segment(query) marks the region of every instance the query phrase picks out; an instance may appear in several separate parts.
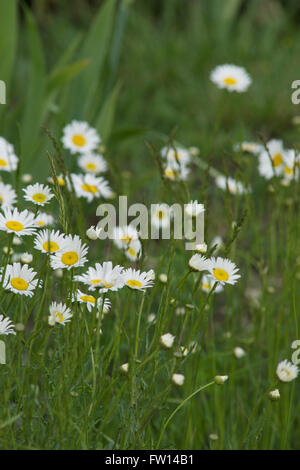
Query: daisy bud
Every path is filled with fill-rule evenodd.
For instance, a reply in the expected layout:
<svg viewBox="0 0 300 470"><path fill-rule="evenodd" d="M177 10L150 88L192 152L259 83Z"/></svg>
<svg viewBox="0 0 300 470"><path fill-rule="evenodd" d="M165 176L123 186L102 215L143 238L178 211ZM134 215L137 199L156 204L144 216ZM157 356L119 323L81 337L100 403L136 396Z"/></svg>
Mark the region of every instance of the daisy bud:
<svg viewBox="0 0 300 470"><path fill-rule="evenodd" d="M54 275L58 278L62 278L63 276L63 271L60 267L59 269L54 270Z"/></svg>
<svg viewBox="0 0 300 470"><path fill-rule="evenodd" d="M21 262L24 264L31 264L33 259L33 257L30 253L26 252L22 254L21 258Z"/></svg>
<svg viewBox="0 0 300 470"><path fill-rule="evenodd" d="M213 433L209 434L209 439L215 441L219 439L219 436L217 434Z"/></svg>
<svg viewBox="0 0 300 470"><path fill-rule="evenodd" d="M3 249L3 253L6 254L8 254L8 246L5 246ZM9 254L11 255L15 252L14 251L11 247L10 250Z"/></svg>
<svg viewBox="0 0 300 470"><path fill-rule="evenodd" d="M120 371L123 375L127 375L128 373L129 368L129 364L127 363L125 363L120 366Z"/></svg>
<svg viewBox="0 0 300 470"><path fill-rule="evenodd" d="M86 232L87 237L92 240L96 240L98 239L102 229L98 229L94 227L96 226L91 226Z"/></svg>
<svg viewBox="0 0 300 470"><path fill-rule="evenodd" d="M274 389L276 390L273 390L269 392L269 396L270 400L274 401L278 401L280 398L280 393L278 389Z"/></svg>
<svg viewBox="0 0 300 470"><path fill-rule="evenodd" d="M190 310L194 310L194 308L195 308L193 304L186 304L185 307Z"/></svg>
<svg viewBox="0 0 300 470"><path fill-rule="evenodd" d="M174 385L178 386L182 386L183 385L185 380L185 376L182 374L176 374L176 373L172 375L172 379L171 379Z"/></svg>
<svg viewBox="0 0 300 470"><path fill-rule="evenodd" d="M100 144L98 148L99 152L102 154L106 152L106 146L104 144Z"/></svg>
<svg viewBox="0 0 300 470"><path fill-rule="evenodd" d="M150 313L147 319L147 322L150 323L155 323L156 317L157 316L153 313Z"/></svg>
<svg viewBox="0 0 300 470"><path fill-rule="evenodd" d="M168 332L160 337L160 343L163 348L168 349L172 348L174 342L175 336L174 336Z"/></svg>
<svg viewBox="0 0 300 470"><path fill-rule="evenodd" d="M235 347L233 351L236 358L239 359L245 356L246 354L245 350L243 348L239 347Z"/></svg>
<svg viewBox="0 0 300 470"><path fill-rule="evenodd" d="M188 149L188 150L191 156L198 156L200 152L199 148L198 148L194 146L193 146Z"/></svg>
<svg viewBox="0 0 300 470"><path fill-rule="evenodd" d="M218 375L216 376L215 376L214 380L217 385L222 385L227 381L228 377L227 375L223 376Z"/></svg>
<svg viewBox="0 0 300 470"><path fill-rule="evenodd" d="M175 311L175 313L178 317L179 316L185 315L185 308L183 307L177 307Z"/></svg>
<svg viewBox="0 0 300 470"><path fill-rule="evenodd" d="M22 239L20 237L14 236L13 239L12 243L14 244L12 245L19 246L22 244Z"/></svg>
<svg viewBox="0 0 300 470"><path fill-rule="evenodd" d="M34 177L30 174L25 173L25 174L22 175L21 180L23 183L27 184L31 182L32 182L33 178Z"/></svg>
<svg viewBox="0 0 300 470"><path fill-rule="evenodd" d="M180 349L175 352L174 351L174 356L180 358L186 357L188 353L188 349L183 346L181 346Z"/></svg>
<svg viewBox="0 0 300 470"><path fill-rule="evenodd" d="M20 332L24 331L25 327L24 324L20 323L16 323L18 324L15 324L15 330L19 332Z"/></svg>
<svg viewBox="0 0 300 470"><path fill-rule="evenodd" d="M202 244L197 244L195 247L196 251L197 251L203 254L207 252L207 244L205 243L200 243Z"/></svg>
<svg viewBox="0 0 300 470"><path fill-rule="evenodd" d="M164 284L167 283L168 279L167 275L163 273L159 275L159 278L160 282Z"/></svg>

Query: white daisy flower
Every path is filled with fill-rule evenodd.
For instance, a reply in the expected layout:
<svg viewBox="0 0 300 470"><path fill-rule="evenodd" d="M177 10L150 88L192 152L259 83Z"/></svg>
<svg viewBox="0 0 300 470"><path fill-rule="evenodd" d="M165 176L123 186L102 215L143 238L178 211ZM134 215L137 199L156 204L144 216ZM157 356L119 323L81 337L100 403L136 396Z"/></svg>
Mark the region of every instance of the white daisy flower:
<svg viewBox="0 0 300 470"><path fill-rule="evenodd" d="M239 347L235 347L233 351L234 355L237 359L243 358L246 354L246 352L243 348Z"/></svg>
<svg viewBox="0 0 300 470"><path fill-rule="evenodd" d="M37 225L34 214L30 211L26 210L19 212L17 208L12 209L4 208L3 210L4 214L3 216L0 212L0 230L6 231L8 233L13 233L19 236L31 235L35 233Z"/></svg>
<svg viewBox="0 0 300 470"><path fill-rule="evenodd" d="M167 333L163 335L159 338L160 343L163 348L168 349L172 348L173 344L174 344L175 336L169 333Z"/></svg>
<svg viewBox="0 0 300 470"><path fill-rule="evenodd" d="M73 236L71 235L67 235L64 240L62 244L61 249L53 254L51 258L51 266L54 270L61 268L71 269L71 268L83 266L87 261L86 255L88 251L86 244L82 243L78 235Z"/></svg>
<svg viewBox="0 0 300 470"><path fill-rule="evenodd" d="M35 238L34 243L34 247L38 250L44 253L48 253L53 254L57 252L62 248L65 238L64 234L62 234L58 231L43 229L45 230L40 231Z"/></svg>
<svg viewBox="0 0 300 470"><path fill-rule="evenodd" d="M188 216L192 217L196 217L201 213L205 211L204 205L199 203L198 202L197 200L193 201L192 200L187 204L185 204L185 211Z"/></svg>
<svg viewBox="0 0 300 470"><path fill-rule="evenodd" d="M49 202L54 196L51 192L49 187L45 185L39 183L35 183L37 184L27 186L27 187L22 190L25 192L24 199L37 205L43 206Z"/></svg>
<svg viewBox="0 0 300 470"><path fill-rule="evenodd" d="M216 281L209 275L203 275L203 277L201 281L201 288L203 292L209 293L212 289L216 283L216 286L213 292L214 293L219 293L223 291L225 289L224 288L220 283Z"/></svg>
<svg viewBox="0 0 300 470"><path fill-rule="evenodd" d="M241 93L246 91L252 82L251 78L245 69L242 67L230 64L225 64L216 67L211 73L210 78L212 82L216 84L219 88L223 89L224 88L231 92L234 91Z"/></svg>
<svg viewBox="0 0 300 470"><path fill-rule="evenodd" d="M85 155L81 155L78 160L78 164L83 171L87 173L97 174L106 172L107 170L107 164L105 160L102 155L93 153L89 153Z"/></svg>
<svg viewBox="0 0 300 470"><path fill-rule="evenodd" d="M235 264L226 258L218 257L213 257L208 260L207 268L214 280L218 281L223 285L227 283L232 285L236 283L239 278L242 277L238 274L238 269Z"/></svg>
<svg viewBox="0 0 300 470"><path fill-rule="evenodd" d="M89 290L93 291L96 288L100 288L99 292L102 293L109 291L116 291L124 286L124 282L122 274L123 268L118 265L113 267L112 262L109 261L102 264L98 263L95 264L95 268L89 267L85 274L75 276L74 279L75 281L84 283L85 285L89 286Z"/></svg>
<svg viewBox="0 0 300 470"><path fill-rule="evenodd" d="M289 382L295 379L298 375L299 370L298 367L287 360L284 360L278 364L276 371L277 376L281 382Z"/></svg>
<svg viewBox="0 0 300 470"><path fill-rule="evenodd" d="M70 308L69 308L63 303L52 302L49 308L50 314L48 318L48 322L50 326L54 326L56 322L57 323L64 325L68 322L70 322L73 315Z"/></svg>
<svg viewBox="0 0 300 470"><path fill-rule="evenodd" d="M147 272L140 272L140 270L135 270L131 268L128 269L127 269L123 272L123 276L124 284L130 288L132 289L144 291L147 287L148 288L152 287L153 283L153 281L149 279L148 274Z"/></svg>
<svg viewBox="0 0 300 470"><path fill-rule="evenodd" d="M75 191L77 196L85 198L90 202L97 198L103 197L106 199L111 198L112 192L108 182L102 177L97 177L91 174L79 175L75 174L71 174L71 176Z"/></svg>
<svg viewBox="0 0 300 470"><path fill-rule="evenodd" d="M17 169L18 163L18 158L15 154L13 145L12 145L2 137L0 137L0 170L9 172L14 171Z"/></svg>
<svg viewBox="0 0 300 470"><path fill-rule="evenodd" d="M83 122L74 120L63 129L63 134L62 141L64 148L68 149L73 154L79 153L82 154L89 153L95 150L101 141L100 137L95 129L89 126L87 122Z"/></svg>
<svg viewBox="0 0 300 470"><path fill-rule="evenodd" d="M208 270L208 262L209 260L205 258L205 257L198 254L194 254L190 259L188 263L190 268L195 271L203 271Z"/></svg>
<svg viewBox="0 0 300 470"><path fill-rule="evenodd" d="M259 155L259 162L258 169L260 174L267 179L271 179L275 175L281 175L284 165L284 157L285 151L282 140L274 139L268 141L266 145L268 149L267 152L264 148Z"/></svg>
<svg viewBox="0 0 300 470"><path fill-rule="evenodd" d="M217 186L221 189L225 191L228 189L229 192L234 195L237 194L243 194L248 193L251 191L249 189L245 188L245 186L240 182L230 177L226 178L225 176L221 175L220 175L215 178L215 182Z"/></svg>
<svg viewBox="0 0 300 470"><path fill-rule="evenodd" d="M7 208L11 208L15 204L17 199L17 195L15 191L11 185L9 184L4 184L1 180L0 183L0 206L2 209Z"/></svg>
<svg viewBox="0 0 300 470"><path fill-rule="evenodd" d="M284 163L282 171L283 176L283 180L288 184L293 180L298 180L299 176L299 165L300 161L299 156L294 150L290 149L285 151L284 156Z"/></svg>
<svg viewBox="0 0 300 470"><path fill-rule="evenodd" d="M37 216L36 217L36 221L39 227L45 227L43 226L53 225L55 220L53 216L49 214L41 212L38 212Z"/></svg>
<svg viewBox="0 0 300 470"><path fill-rule="evenodd" d="M77 290L77 292L73 300L85 304L89 312L91 312L96 306L98 311L102 311L101 310L103 302L103 299L101 298L96 299L95 297L89 294L84 293L79 290ZM105 299L103 309L103 313L107 313L110 309L111 305L109 299Z"/></svg>
<svg viewBox="0 0 300 470"><path fill-rule="evenodd" d="M22 265L19 263L14 263L11 265L7 265L4 278L3 286L6 290L10 290L14 293L23 295L28 296L33 296L35 288L37 287L38 279L34 279L37 273L32 270L34 269L29 268L27 264ZM41 281L38 286L41 287Z"/></svg>
<svg viewBox="0 0 300 470"><path fill-rule="evenodd" d="M0 335L7 335L12 334L16 335L16 332L12 330L15 326L7 316L5 319L3 315L0 315Z"/></svg>
<svg viewBox="0 0 300 470"><path fill-rule="evenodd" d="M172 165L173 163L182 165L187 164L191 161L191 157L190 153L187 149L180 147L174 147L176 148L166 146L161 149L161 154L162 158Z"/></svg>
<svg viewBox="0 0 300 470"><path fill-rule="evenodd" d="M184 164L179 165L177 162L173 163L172 164L169 160L164 170L164 176L172 181L186 181L189 175L190 171L188 167Z"/></svg>
<svg viewBox="0 0 300 470"><path fill-rule="evenodd" d="M182 386L183 385L185 380L185 376L183 374L179 374L175 373L172 375L172 379L171 379L174 384L174 385L178 386Z"/></svg>
<svg viewBox="0 0 300 470"><path fill-rule="evenodd" d="M151 207L151 224L157 228L165 228L170 226L171 220L173 216L173 212L171 208L166 204L165 203L161 203L159 204L152 204Z"/></svg>
<svg viewBox="0 0 300 470"><path fill-rule="evenodd" d="M128 226L116 227L114 229L113 236L113 240L116 246L120 249L127 249L129 244L138 239L139 235L137 231L133 226L129 225Z"/></svg>
<svg viewBox="0 0 300 470"><path fill-rule="evenodd" d="M125 255L129 260L133 261L137 261L141 257L142 253L142 245L139 239L136 239L129 243L126 249L125 250Z"/></svg>

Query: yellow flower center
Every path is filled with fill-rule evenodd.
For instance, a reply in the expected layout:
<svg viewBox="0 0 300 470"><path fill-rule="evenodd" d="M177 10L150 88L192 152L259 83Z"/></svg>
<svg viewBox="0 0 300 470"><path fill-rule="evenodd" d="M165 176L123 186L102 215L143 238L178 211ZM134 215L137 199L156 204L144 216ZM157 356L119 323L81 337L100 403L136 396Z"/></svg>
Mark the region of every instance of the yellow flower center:
<svg viewBox="0 0 300 470"><path fill-rule="evenodd" d="M73 136L72 140L74 144L75 145L81 147L82 147L86 144L86 140L85 137L79 134Z"/></svg>
<svg viewBox="0 0 300 470"><path fill-rule="evenodd" d="M4 201L3 197L0 195L0 203L1 205Z"/></svg>
<svg viewBox="0 0 300 470"><path fill-rule="evenodd" d="M66 265L71 266L75 264L78 260L79 258L77 253L73 251L69 251L69 252L64 253L61 258L61 261Z"/></svg>
<svg viewBox="0 0 300 470"><path fill-rule="evenodd" d="M287 175L289 175L293 174L293 169L287 166L285 166L284 171ZM1 195L0 197L1 199Z"/></svg>
<svg viewBox="0 0 300 470"><path fill-rule="evenodd" d="M16 289L17 290L22 291L27 290L27 289L29 285L24 279L16 277L17 278L12 278L10 282L11 282L12 287Z"/></svg>
<svg viewBox="0 0 300 470"><path fill-rule="evenodd" d="M0 158L0 167L4 167L7 166L7 161L3 159Z"/></svg>
<svg viewBox="0 0 300 470"><path fill-rule="evenodd" d="M291 375L289 371L286 369L284 369L285 372L288 377Z"/></svg>
<svg viewBox="0 0 300 470"><path fill-rule="evenodd" d="M176 175L174 171L172 170L166 170L165 173L166 177L168 177L170 179L174 180L176 177Z"/></svg>
<svg viewBox="0 0 300 470"><path fill-rule="evenodd" d="M164 212L162 211L158 211L157 215L160 220L162 220L164 217Z"/></svg>
<svg viewBox="0 0 300 470"><path fill-rule="evenodd" d="M83 190L87 192L93 193L94 194L98 193L98 191L97 187L93 185L83 184L82 187Z"/></svg>
<svg viewBox="0 0 300 470"><path fill-rule="evenodd" d="M108 282L106 281L104 281L103 284L104 287L110 289L108 288L112 288L114 285L114 283L108 284Z"/></svg>
<svg viewBox="0 0 300 470"><path fill-rule="evenodd" d="M45 222L41 220L36 222L38 223L38 225L42 227L43 226L45 225Z"/></svg>
<svg viewBox="0 0 300 470"><path fill-rule="evenodd" d="M204 289L210 290L211 286L209 284L203 283L202 285Z"/></svg>
<svg viewBox="0 0 300 470"><path fill-rule="evenodd" d="M96 166L94 163L91 162L86 164L86 169L89 170L96 171L97 167Z"/></svg>
<svg viewBox="0 0 300 470"><path fill-rule="evenodd" d="M130 237L127 235L122 237L119 239L123 242L130 243L131 241L131 237Z"/></svg>
<svg viewBox="0 0 300 470"><path fill-rule="evenodd" d="M238 82L237 81L236 79L231 77L228 77L224 79L224 82L228 85L234 85Z"/></svg>
<svg viewBox="0 0 300 470"><path fill-rule="evenodd" d="M102 281L99 279L95 279L90 281L93 283L91 284L96 285L98 284Z"/></svg>
<svg viewBox="0 0 300 470"><path fill-rule="evenodd" d="M90 302L94 304L95 304L95 298L93 296L83 295L85 296L81 296L80 299L85 302Z"/></svg>
<svg viewBox="0 0 300 470"><path fill-rule="evenodd" d="M136 254L135 249L134 251L131 247L130 249L129 247L128 252L131 256L136 256Z"/></svg>
<svg viewBox="0 0 300 470"><path fill-rule="evenodd" d="M63 322L63 315L60 313L58 312L54 315L58 318L59 322Z"/></svg>
<svg viewBox="0 0 300 470"><path fill-rule="evenodd" d="M227 271L226 271L222 269L216 268L212 270L215 277L218 281L227 281L229 279L229 275L228 275Z"/></svg>
<svg viewBox="0 0 300 470"><path fill-rule="evenodd" d="M138 288L142 287L142 283L140 281L136 280L128 280L127 283L130 287L140 287Z"/></svg>
<svg viewBox="0 0 300 470"><path fill-rule="evenodd" d="M24 227L20 222L16 221L7 221L6 223L6 227L10 230L18 232L23 230Z"/></svg>
<svg viewBox="0 0 300 470"><path fill-rule="evenodd" d="M280 166L283 162L283 158L281 154L279 153L278 153L274 155L273 160L274 167L276 167Z"/></svg>
<svg viewBox="0 0 300 470"><path fill-rule="evenodd" d="M48 252L56 252L59 248L58 244L52 241L45 241L43 245L43 249Z"/></svg>
<svg viewBox="0 0 300 470"><path fill-rule="evenodd" d="M41 193L37 193L33 195L32 198L35 202L41 203L45 202L46 198L47 197L43 194Z"/></svg>

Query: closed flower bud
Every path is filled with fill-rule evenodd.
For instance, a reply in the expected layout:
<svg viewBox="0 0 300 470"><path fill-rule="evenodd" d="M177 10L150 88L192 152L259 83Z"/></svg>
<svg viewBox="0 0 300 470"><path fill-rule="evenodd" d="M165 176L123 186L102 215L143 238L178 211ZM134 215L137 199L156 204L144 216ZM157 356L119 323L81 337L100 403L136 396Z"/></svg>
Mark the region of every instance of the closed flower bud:
<svg viewBox="0 0 300 470"><path fill-rule="evenodd" d="M227 381L228 377L227 375L223 376L218 375L216 376L215 376L214 380L217 385L222 385Z"/></svg>
<svg viewBox="0 0 300 470"><path fill-rule="evenodd" d="M280 399L280 393L278 389L276 389L269 392L269 397L272 401L276 401Z"/></svg>
<svg viewBox="0 0 300 470"><path fill-rule="evenodd" d="M243 348L239 347L235 347L233 351L236 358L239 359L245 356L246 354L245 350Z"/></svg>
<svg viewBox="0 0 300 470"><path fill-rule="evenodd" d="M168 279L167 274L163 273L159 275L159 278L160 282L164 284L167 283Z"/></svg>
<svg viewBox="0 0 300 470"><path fill-rule="evenodd" d="M92 240L96 240L99 238L100 232L101 234L102 229L95 228L95 226L91 226L86 232L87 237Z"/></svg>
<svg viewBox="0 0 300 470"><path fill-rule="evenodd" d="M26 252L22 254L21 258L21 262L24 264L31 264L33 259L33 256L29 253Z"/></svg>
<svg viewBox="0 0 300 470"><path fill-rule="evenodd" d="M33 178L34 177L30 174L25 173L25 174L22 175L21 179L23 183L28 184L31 182L32 182Z"/></svg>
<svg viewBox="0 0 300 470"><path fill-rule="evenodd" d="M169 333L165 333L167 334L162 335L159 340L162 347L166 349L172 348L174 342L175 336Z"/></svg>
<svg viewBox="0 0 300 470"><path fill-rule="evenodd" d="M120 371L123 375L127 375L128 373L129 368L129 364L127 363L125 363L120 366Z"/></svg>
<svg viewBox="0 0 300 470"><path fill-rule="evenodd" d="M183 385L185 380L185 376L182 374L176 374L176 373L172 375L172 380L173 384L177 386L181 386Z"/></svg>

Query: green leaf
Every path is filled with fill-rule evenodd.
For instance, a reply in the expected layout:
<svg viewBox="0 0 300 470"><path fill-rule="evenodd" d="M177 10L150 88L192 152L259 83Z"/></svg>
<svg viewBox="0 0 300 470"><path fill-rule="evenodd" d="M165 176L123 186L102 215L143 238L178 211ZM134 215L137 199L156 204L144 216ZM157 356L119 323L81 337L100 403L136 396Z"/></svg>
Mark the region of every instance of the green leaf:
<svg viewBox="0 0 300 470"><path fill-rule="evenodd" d="M82 71L88 64L88 60L81 60L54 70L50 75L47 81L47 91L49 94L53 92L61 87L66 84Z"/></svg>
<svg viewBox="0 0 300 470"><path fill-rule="evenodd" d="M104 103L96 123L96 127L100 134L102 138L106 143L111 133L114 119L116 104L120 89L120 84L117 84L108 97Z"/></svg>
<svg viewBox="0 0 300 470"><path fill-rule="evenodd" d="M17 0L0 0L0 54L1 74L0 79L5 82L7 87L9 86L12 70L13 65L15 57L16 48L17 30Z"/></svg>
<svg viewBox="0 0 300 470"><path fill-rule="evenodd" d="M29 71L26 82L26 89L25 108L23 116L21 132L22 140L22 154L29 163L37 147L37 138L40 127L42 123L43 109L46 87L46 67L43 49L40 37L35 20L27 7L25 7L26 33L29 48L30 64Z"/></svg>

